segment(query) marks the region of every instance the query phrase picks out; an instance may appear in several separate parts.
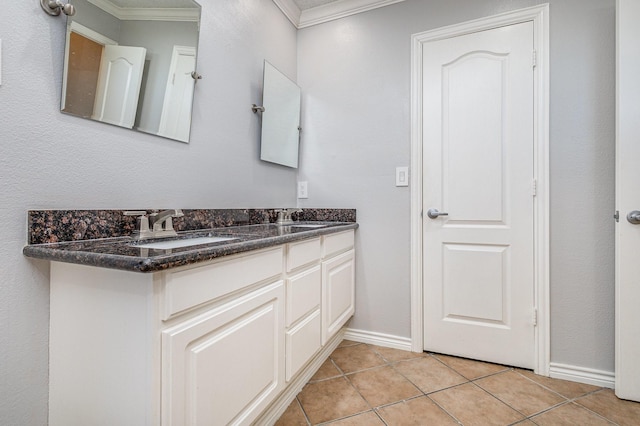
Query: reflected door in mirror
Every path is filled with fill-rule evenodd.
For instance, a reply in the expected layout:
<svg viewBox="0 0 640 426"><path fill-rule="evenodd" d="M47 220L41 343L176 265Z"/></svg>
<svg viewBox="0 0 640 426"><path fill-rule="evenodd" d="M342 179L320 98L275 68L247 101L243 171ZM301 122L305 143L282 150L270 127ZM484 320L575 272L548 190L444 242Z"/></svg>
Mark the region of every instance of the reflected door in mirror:
<svg viewBox="0 0 640 426"><path fill-rule="evenodd" d="M192 101L195 82L191 73L195 70L196 54L195 48L184 46L174 46L165 95L159 129L159 135L173 139L188 142L190 130L190 122L192 106Z"/></svg>
<svg viewBox="0 0 640 426"><path fill-rule="evenodd" d="M105 46L101 60L99 77L97 86L96 101L93 119L100 121L132 129L134 124L140 91L146 51L144 48L128 46Z"/></svg>

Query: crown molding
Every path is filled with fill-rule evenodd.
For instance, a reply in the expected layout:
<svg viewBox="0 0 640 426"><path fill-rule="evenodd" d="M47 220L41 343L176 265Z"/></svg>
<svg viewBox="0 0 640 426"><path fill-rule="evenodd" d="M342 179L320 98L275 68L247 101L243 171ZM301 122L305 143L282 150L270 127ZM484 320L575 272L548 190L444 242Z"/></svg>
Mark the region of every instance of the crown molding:
<svg viewBox="0 0 640 426"><path fill-rule="evenodd" d="M198 22L200 17L200 8L189 9L183 8L123 8L115 5L108 0L86 0L90 3L121 20L138 20L163 21Z"/></svg>
<svg viewBox="0 0 640 426"><path fill-rule="evenodd" d="M273 0L274 2L287 18L293 23L296 28L299 28L300 21L302 12L295 2L292 0Z"/></svg>
<svg viewBox="0 0 640 426"><path fill-rule="evenodd" d="M405 0L339 0L323 5L301 11L293 0L273 0L289 20L299 29L319 24L363 12L386 6L404 1Z"/></svg>

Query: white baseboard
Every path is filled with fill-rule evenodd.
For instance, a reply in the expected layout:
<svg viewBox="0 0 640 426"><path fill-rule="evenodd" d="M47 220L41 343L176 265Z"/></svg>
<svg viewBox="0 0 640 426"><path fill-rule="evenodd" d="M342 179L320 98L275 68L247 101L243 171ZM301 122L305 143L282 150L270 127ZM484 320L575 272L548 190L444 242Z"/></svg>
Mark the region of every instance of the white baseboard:
<svg viewBox="0 0 640 426"><path fill-rule="evenodd" d="M615 373L606 371L551 362L549 372L550 377L598 386L615 389Z"/></svg>
<svg viewBox="0 0 640 426"><path fill-rule="evenodd" d="M410 338L402 337L380 333L362 330L348 328L345 333L344 338L355 342L371 344L379 346L397 349L411 351L412 343Z"/></svg>

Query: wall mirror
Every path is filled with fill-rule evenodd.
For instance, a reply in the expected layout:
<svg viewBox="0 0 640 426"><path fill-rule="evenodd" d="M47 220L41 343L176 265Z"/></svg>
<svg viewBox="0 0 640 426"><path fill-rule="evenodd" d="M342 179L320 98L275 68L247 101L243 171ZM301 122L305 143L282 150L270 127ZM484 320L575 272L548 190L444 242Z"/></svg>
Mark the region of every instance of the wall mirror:
<svg viewBox="0 0 640 426"><path fill-rule="evenodd" d="M61 103L62 112L81 117L185 142L189 142L194 86L198 76L195 72L201 9L199 4L191 0L72 0L77 14L68 17Z"/></svg>
<svg viewBox="0 0 640 426"><path fill-rule="evenodd" d="M264 65L263 96L263 103L261 141L261 160L283 165L288 167L297 168L298 162L300 123L301 90L295 83L265 60Z"/></svg>

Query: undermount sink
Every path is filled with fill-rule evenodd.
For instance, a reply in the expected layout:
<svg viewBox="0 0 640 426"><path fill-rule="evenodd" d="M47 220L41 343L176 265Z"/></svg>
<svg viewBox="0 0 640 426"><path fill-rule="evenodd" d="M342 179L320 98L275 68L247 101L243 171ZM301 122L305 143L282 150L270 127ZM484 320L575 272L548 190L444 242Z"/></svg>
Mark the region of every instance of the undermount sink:
<svg viewBox="0 0 640 426"><path fill-rule="evenodd" d="M290 226L294 227L303 228L317 228L329 226L325 224L298 224L294 223Z"/></svg>
<svg viewBox="0 0 640 426"><path fill-rule="evenodd" d="M170 249L187 247L197 245L216 243L233 240L237 240L237 238L231 237L198 237L194 238L190 238L164 241L160 241L143 244L135 244L135 247L153 249Z"/></svg>

